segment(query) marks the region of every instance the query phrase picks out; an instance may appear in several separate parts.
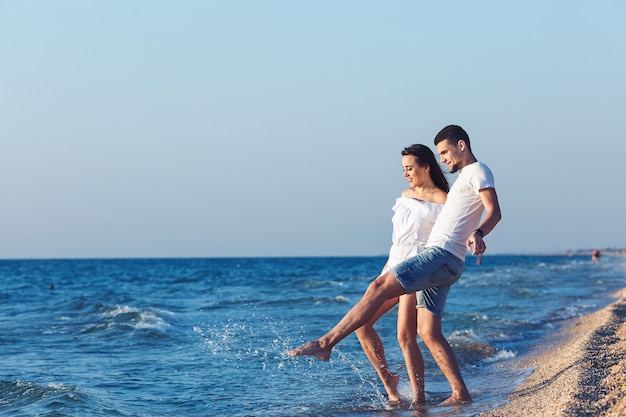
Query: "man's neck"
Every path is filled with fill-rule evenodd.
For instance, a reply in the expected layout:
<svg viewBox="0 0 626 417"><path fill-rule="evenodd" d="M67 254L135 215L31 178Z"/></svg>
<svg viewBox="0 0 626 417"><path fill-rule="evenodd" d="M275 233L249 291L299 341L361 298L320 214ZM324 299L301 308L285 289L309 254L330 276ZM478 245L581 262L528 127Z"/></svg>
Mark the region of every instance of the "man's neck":
<svg viewBox="0 0 626 417"><path fill-rule="evenodd" d="M477 162L477 160L474 155L470 153L464 158L463 159L463 165L458 169L463 169L463 168L476 162Z"/></svg>

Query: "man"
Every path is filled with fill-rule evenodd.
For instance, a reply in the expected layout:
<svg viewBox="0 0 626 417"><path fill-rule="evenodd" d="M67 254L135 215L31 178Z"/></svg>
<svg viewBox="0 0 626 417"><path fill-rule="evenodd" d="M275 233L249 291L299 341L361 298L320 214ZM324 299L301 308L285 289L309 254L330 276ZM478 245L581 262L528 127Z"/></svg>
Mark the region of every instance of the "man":
<svg viewBox="0 0 626 417"><path fill-rule="evenodd" d="M289 356L311 355L321 360L329 360L334 345L369 321L385 300L434 286L450 285L457 281L463 269L466 249L471 251L472 255L480 255L487 249L483 239L501 219L501 214L492 173L485 164L478 162L471 149L469 137L460 126L450 125L441 130L434 140L441 162L446 164L451 174L458 171L459 175L449 192L447 200L431 232L426 249L418 255L408 259L380 276L371 283L362 298L333 329L320 338L288 352ZM452 396L442 403L446 405L472 402L471 397L461 377L454 355L448 345L431 353L451 384Z"/></svg>

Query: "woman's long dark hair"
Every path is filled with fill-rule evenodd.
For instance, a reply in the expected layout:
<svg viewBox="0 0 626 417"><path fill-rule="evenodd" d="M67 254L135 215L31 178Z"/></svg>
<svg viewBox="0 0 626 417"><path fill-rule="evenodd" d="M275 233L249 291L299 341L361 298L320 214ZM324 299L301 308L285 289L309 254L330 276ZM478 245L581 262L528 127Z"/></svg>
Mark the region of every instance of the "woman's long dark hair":
<svg viewBox="0 0 626 417"><path fill-rule="evenodd" d="M418 165L422 167L427 165L430 166L430 176L436 186L447 193L449 190L449 185L447 180L431 149L425 145L419 144L414 144L404 149L401 153L403 156L410 155L414 157Z"/></svg>

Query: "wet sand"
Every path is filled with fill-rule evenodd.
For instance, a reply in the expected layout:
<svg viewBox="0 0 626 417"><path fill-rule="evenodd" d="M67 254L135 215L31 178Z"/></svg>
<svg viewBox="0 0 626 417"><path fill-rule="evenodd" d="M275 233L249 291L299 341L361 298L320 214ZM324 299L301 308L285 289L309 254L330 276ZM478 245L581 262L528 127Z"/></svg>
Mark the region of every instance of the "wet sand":
<svg viewBox="0 0 626 417"><path fill-rule="evenodd" d="M616 294L618 300L600 311L575 319L541 351L521 360L517 367L534 370L525 381L509 398L509 403L495 410L479 414L483 417L565 416L569 417L592 416L626 416L626 288Z"/></svg>

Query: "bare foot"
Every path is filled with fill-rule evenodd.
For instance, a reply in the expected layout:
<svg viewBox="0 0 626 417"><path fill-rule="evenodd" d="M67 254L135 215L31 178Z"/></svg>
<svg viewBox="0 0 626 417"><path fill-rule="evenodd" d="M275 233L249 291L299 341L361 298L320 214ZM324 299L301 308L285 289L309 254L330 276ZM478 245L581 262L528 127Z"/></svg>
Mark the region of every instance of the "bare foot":
<svg viewBox="0 0 626 417"><path fill-rule="evenodd" d="M388 396L391 405L397 405L401 403L401 398L397 390L397 387L399 383L400 377L397 373L390 372L383 384Z"/></svg>
<svg viewBox="0 0 626 417"><path fill-rule="evenodd" d="M299 347L292 350L287 353L289 357L298 356L314 356L320 360L324 361L329 360L332 350L332 349L323 348L318 340L316 340L307 343Z"/></svg>
<svg viewBox="0 0 626 417"><path fill-rule="evenodd" d="M441 406L462 405L464 405L472 403L472 399L468 392L462 395L454 395L439 404Z"/></svg>
<svg viewBox="0 0 626 417"><path fill-rule="evenodd" d="M404 399L401 399L397 401L389 401L389 406L393 409L410 409L411 405L412 404L408 401Z"/></svg>

